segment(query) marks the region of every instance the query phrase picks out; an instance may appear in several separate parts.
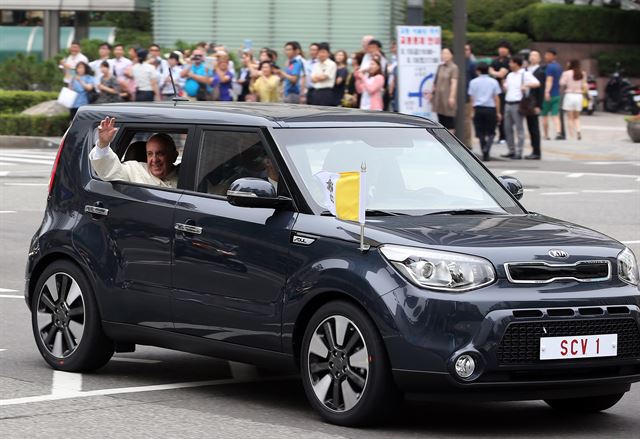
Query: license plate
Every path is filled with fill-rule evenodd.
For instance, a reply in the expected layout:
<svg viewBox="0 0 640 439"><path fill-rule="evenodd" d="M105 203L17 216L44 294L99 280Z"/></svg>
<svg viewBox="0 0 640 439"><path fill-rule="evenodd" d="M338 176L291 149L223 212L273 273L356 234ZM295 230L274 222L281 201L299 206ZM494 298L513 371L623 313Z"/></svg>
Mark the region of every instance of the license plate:
<svg viewBox="0 0 640 439"><path fill-rule="evenodd" d="M606 357L617 356L617 344L618 334L607 334L605 335L575 336L563 337L542 337L540 340L540 360L574 359L581 358Z"/></svg>
<svg viewBox="0 0 640 439"><path fill-rule="evenodd" d="M633 100L636 102L640 102L640 95L634 95Z"/></svg>
<svg viewBox="0 0 640 439"><path fill-rule="evenodd" d="M598 96L598 91L596 90L589 90L588 92L589 96Z"/></svg>

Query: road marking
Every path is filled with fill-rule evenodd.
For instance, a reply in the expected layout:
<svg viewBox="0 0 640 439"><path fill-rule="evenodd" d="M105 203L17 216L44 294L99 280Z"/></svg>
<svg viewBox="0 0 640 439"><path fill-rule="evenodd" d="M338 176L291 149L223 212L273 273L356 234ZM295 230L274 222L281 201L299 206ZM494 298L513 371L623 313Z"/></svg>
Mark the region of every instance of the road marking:
<svg viewBox="0 0 640 439"><path fill-rule="evenodd" d="M53 377L51 389L51 395L61 395L76 394L82 391L82 373L73 373L54 370L53 373Z"/></svg>
<svg viewBox="0 0 640 439"><path fill-rule="evenodd" d="M640 244L640 240L635 240L633 241L620 241L624 244Z"/></svg>
<svg viewBox="0 0 640 439"><path fill-rule="evenodd" d="M55 153L51 154L47 154L47 155L35 152L27 154L19 153L6 153L2 152L0 155L0 160L6 157L13 158L19 158L34 159L47 160L54 161L56 155Z"/></svg>
<svg viewBox="0 0 640 439"><path fill-rule="evenodd" d="M511 175L516 173L520 171L517 170L505 170L501 171L501 174L507 175Z"/></svg>
<svg viewBox="0 0 640 439"><path fill-rule="evenodd" d="M621 193L619 194L628 193L633 193L638 191L639 190L631 189L620 189L618 190L583 190L580 192L587 193Z"/></svg>
<svg viewBox="0 0 640 439"><path fill-rule="evenodd" d="M616 127L600 125L585 125L583 124L581 128L584 130L588 130L609 131L626 131L626 128L622 127Z"/></svg>
<svg viewBox="0 0 640 439"><path fill-rule="evenodd" d="M7 186L48 186L48 183L3 183Z"/></svg>
<svg viewBox="0 0 640 439"><path fill-rule="evenodd" d="M61 394L52 394L36 396L16 398L0 400L0 406L4 406L15 405L75 398L84 398L98 396L104 396L120 394L148 392L189 388L211 386L234 384L241 384L255 382L261 382L285 380L297 378L297 376L290 376L268 377L262 377L258 379L248 379L244 380L230 379L200 381L142 386L104 389Z"/></svg>
<svg viewBox="0 0 640 439"><path fill-rule="evenodd" d="M0 171L0 177L4 177L9 175L9 171Z"/></svg>
<svg viewBox="0 0 640 439"><path fill-rule="evenodd" d="M2 210L1 209L0 214L11 213L16 213L16 211Z"/></svg>
<svg viewBox="0 0 640 439"><path fill-rule="evenodd" d="M579 178L585 175L583 174L585 173L571 173L566 176L568 178Z"/></svg>
<svg viewBox="0 0 640 439"><path fill-rule="evenodd" d="M5 349L0 349L0 352L5 351L7 350Z"/></svg>
<svg viewBox="0 0 640 439"><path fill-rule="evenodd" d="M507 170L503 171L494 168L493 171L499 172L503 174L509 175L515 173L528 173L549 174L553 174L562 175L571 174L571 172L561 171L534 170L523 169L515 170ZM586 176L605 177L624 178L628 178L639 179L638 175L620 174L602 173L598 173L584 172L583 175Z"/></svg>
<svg viewBox="0 0 640 439"><path fill-rule="evenodd" d="M253 379L258 377L257 368L253 365L231 361L228 361L229 365L233 378L238 379Z"/></svg>
<svg viewBox="0 0 640 439"><path fill-rule="evenodd" d="M110 361L128 362L133 363L137 363L152 364L159 363L162 361L158 360L143 359L135 358L113 357L112 357Z"/></svg>
<svg viewBox="0 0 640 439"><path fill-rule="evenodd" d="M0 294L0 298L18 299L24 299L24 296L18 295L14 295ZM15 290L10 290L13 291Z"/></svg>
<svg viewBox="0 0 640 439"><path fill-rule="evenodd" d="M1 156L0 155L0 159L4 162L5 162L28 163L33 164L52 165L55 159L51 160L33 159L13 157Z"/></svg>
<svg viewBox="0 0 640 439"><path fill-rule="evenodd" d="M579 193L577 192L543 192L545 193L541 193L541 195L553 195L551 196L560 195L574 195Z"/></svg>
<svg viewBox="0 0 640 439"><path fill-rule="evenodd" d="M0 160L0 166L14 166L18 165L16 163L12 163L2 162Z"/></svg>

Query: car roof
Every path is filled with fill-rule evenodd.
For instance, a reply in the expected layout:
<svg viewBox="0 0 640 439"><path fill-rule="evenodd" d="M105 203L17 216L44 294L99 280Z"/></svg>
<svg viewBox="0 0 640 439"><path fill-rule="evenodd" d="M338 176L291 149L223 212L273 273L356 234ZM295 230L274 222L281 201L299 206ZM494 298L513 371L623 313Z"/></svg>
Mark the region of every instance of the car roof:
<svg viewBox="0 0 640 439"><path fill-rule="evenodd" d="M154 122L154 116L161 118L163 122L188 123L197 123L260 126L268 126L276 128L299 127L414 127L437 128L442 126L432 121L421 117L396 113L345 108L290 104L235 102L195 102L180 101L176 102L137 102L81 106L78 118L91 118L111 116L131 122Z"/></svg>

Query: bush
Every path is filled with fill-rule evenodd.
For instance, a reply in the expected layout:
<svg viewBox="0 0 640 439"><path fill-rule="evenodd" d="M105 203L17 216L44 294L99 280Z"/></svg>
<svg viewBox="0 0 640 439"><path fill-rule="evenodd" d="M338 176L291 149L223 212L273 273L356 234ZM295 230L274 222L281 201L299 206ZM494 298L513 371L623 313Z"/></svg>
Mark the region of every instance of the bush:
<svg viewBox="0 0 640 439"><path fill-rule="evenodd" d="M38 61L34 55L17 54L14 58L9 58L0 64L0 88L10 90L55 90L62 85L63 74L58 67L58 62L54 60Z"/></svg>
<svg viewBox="0 0 640 439"><path fill-rule="evenodd" d="M0 90L0 113L18 113L28 108L43 102L57 99L58 92L30 91L16 91Z"/></svg>
<svg viewBox="0 0 640 439"><path fill-rule="evenodd" d="M546 4L534 4L522 10L510 12L496 22L496 29L504 31L512 31L526 33L536 41L578 42L593 43L598 42L607 43L636 44L640 43L640 11L623 10L598 7Z"/></svg>
<svg viewBox="0 0 640 439"><path fill-rule="evenodd" d="M626 76L636 77L640 77L640 52L631 50L616 50L618 51L606 52L600 52L593 57L598 61L599 74L605 76L611 74L616 70L616 63L619 62Z"/></svg>
<svg viewBox="0 0 640 439"><path fill-rule="evenodd" d="M530 5L541 2L539 0L469 0L467 4L468 26L468 30L472 32L482 32L491 30L497 18L502 16L508 11L513 11L524 8ZM425 0L424 5L424 21L425 25L438 25L445 29L452 29L453 19L453 0Z"/></svg>
<svg viewBox="0 0 640 439"><path fill-rule="evenodd" d="M481 55L496 55L498 44L504 40L508 41L514 48L514 53L529 46L530 40L526 34L501 32L467 32L467 43L472 46L473 52L476 56ZM443 30L442 37L442 42L443 46L452 47L453 41L453 33L449 30Z"/></svg>
<svg viewBox="0 0 640 439"><path fill-rule="evenodd" d="M18 135L41 136L62 136L69 125L69 115L63 115L51 117L41 116L30 116L18 114L6 113L0 115L0 135Z"/></svg>

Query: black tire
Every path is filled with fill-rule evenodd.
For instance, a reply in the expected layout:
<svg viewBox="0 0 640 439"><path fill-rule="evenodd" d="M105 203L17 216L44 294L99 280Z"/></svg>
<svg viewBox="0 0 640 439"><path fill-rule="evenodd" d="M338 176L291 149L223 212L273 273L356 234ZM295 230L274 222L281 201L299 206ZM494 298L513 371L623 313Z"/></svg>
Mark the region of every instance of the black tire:
<svg viewBox="0 0 640 439"><path fill-rule="evenodd" d="M358 307L346 301L332 301L322 306L311 318L306 328L302 343L300 358L303 386L308 399L313 408L329 423L346 426L365 426L381 420L392 413L401 395L397 389L392 377L387 353L380 335L376 327L369 317ZM335 351L331 351L331 343L327 343L326 325L334 331L333 336ZM321 382L328 380L322 401L316 393L314 386L322 388ZM318 351L318 339L327 349L328 355L324 356L313 353ZM337 330L338 320L345 322L345 318L348 323L341 323L342 331ZM344 334L340 343L339 332ZM364 385L360 388L362 380L364 376ZM340 389L336 395L336 386ZM338 356L331 357L338 351ZM340 376L342 370L346 371Z"/></svg>
<svg viewBox="0 0 640 439"><path fill-rule="evenodd" d="M605 111L615 113L619 110L619 105L617 101L612 98L608 97L605 97L604 104L603 103L604 109Z"/></svg>
<svg viewBox="0 0 640 439"><path fill-rule="evenodd" d="M38 279L31 300L32 328L37 347L45 361L54 369L71 372L79 372L95 370L105 365L114 354L114 343L103 334L98 308L92 288L83 272L74 264L65 260L58 260L46 267Z"/></svg>
<svg viewBox="0 0 640 439"><path fill-rule="evenodd" d="M588 397L544 400L548 405L554 409L566 412L579 413L594 413L606 410L612 407L620 401L624 395L623 393Z"/></svg>

